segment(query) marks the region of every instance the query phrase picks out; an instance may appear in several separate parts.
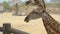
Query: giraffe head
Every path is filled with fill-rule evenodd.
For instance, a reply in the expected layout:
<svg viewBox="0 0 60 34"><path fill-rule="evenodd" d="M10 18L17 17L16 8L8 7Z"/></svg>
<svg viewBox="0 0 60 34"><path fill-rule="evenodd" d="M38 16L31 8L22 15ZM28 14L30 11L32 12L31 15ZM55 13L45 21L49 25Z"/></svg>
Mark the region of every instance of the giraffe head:
<svg viewBox="0 0 60 34"><path fill-rule="evenodd" d="M43 13L45 13L45 11L43 10L40 11L36 10L38 11L34 10L26 16L24 20L27 24L30 20L32 20L40 18Z"/></svg>
<svg viewBox="0 0 60 34"><path fill-rule="evenodd" d="M41 16L45 11L45 4L43 0L34 0L34 1L36 5L36 7L37 8L33 9L33 11L26 16L24 21L29 22L31 20L36 19L41 17ZM33 1L29 0L32 1L30 3Z"/></svg>

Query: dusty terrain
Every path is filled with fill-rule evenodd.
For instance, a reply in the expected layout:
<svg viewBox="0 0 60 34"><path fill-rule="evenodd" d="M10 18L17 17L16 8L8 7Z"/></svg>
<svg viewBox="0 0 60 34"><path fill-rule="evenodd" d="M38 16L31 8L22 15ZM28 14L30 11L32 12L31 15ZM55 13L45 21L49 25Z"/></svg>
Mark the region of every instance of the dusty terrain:
<svg viewBox="0 0 60 34"><path fill-rule="evenodd" d="M31 34L47 34L46 30L45 30L41 17L40 19L32 20L28 23L24 22L24 20L25 16L12 16L12 13L8 13L6 12L1 14L0 15L0 24L1 28L3 25L1 24L6 23L11 23L12 27L17 29L22 30ZM58 21L60 21L60 14L51 14L52 17ZM1 31L0 34L2 34Z"/></svg>

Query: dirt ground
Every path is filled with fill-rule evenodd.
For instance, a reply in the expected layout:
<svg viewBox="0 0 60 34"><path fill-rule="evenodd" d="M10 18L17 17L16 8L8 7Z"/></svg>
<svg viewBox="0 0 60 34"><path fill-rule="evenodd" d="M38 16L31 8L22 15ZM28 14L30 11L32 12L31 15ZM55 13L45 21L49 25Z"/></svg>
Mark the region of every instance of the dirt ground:
<svg viewBox="0 0 60 34"><path fill-rule="evenodd" d="M47 34L46 30L45 30L41 17L40 19L32 20L28 23L24 22L24 20L25 16L12 16L12 13L8 13L6 12L1 14L0 15L0 24L1 28L3 25L1 24L6 23L11 23L12 27L23 31L27 32L31 34ZM51 14L52 17L58 21L60 21L60 14ZM2 34L2 32L0 32L0 34Z"/></svg>

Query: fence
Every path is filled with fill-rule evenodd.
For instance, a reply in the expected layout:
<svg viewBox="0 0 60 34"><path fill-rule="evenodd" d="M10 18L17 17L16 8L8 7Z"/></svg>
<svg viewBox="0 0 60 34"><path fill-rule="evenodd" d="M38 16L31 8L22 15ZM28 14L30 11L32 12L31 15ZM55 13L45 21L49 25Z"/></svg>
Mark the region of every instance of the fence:
<svg viewBox="0 0 60 34"><path fill-rule="evenodd" d="M0 28L0 32L3 32L3 34L30 34L23 31L13 28L11 28L11 24L9 23L4 23L2 28L1 26Z"/></svg>

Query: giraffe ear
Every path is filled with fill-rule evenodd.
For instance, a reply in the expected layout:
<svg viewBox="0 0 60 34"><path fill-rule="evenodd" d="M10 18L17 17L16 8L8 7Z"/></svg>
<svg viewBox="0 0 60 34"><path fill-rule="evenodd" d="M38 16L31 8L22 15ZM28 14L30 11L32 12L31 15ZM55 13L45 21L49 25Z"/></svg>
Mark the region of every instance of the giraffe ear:
<svg viewBox="0 0 60 34"><path fill-rule="evenodd" d="M27 1L26 4L27 5L31 3L31 1Z"/></svg>

